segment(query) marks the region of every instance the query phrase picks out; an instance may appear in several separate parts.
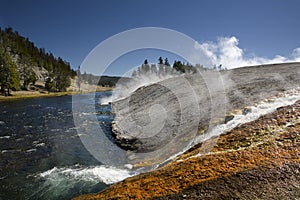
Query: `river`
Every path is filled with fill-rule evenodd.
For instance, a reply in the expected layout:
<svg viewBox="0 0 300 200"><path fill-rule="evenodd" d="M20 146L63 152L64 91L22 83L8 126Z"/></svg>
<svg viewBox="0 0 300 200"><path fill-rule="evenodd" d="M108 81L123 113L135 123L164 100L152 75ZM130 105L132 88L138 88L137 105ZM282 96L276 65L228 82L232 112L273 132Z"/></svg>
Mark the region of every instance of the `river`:
<svg viewBox="0 0 300 200"><path fill-rule="evenodd" d="M128 176L125 171L109 168L104 166L98 161L86 150L79 137L73 122L72 105L72 96L27 99L3 102L0 102L0 199L69 199L80 194L97 192L107 187L108 184L112 183ZM110 136L110 123L113 118L111 111L110 105L99 106L99 102L95 102L98 120L101 128ZM96 101L102 98L110 96L111 92L96 93ZM95 94L82 94L85 100L87 96ZM113 170L114 177L110 176Z"/></svg>

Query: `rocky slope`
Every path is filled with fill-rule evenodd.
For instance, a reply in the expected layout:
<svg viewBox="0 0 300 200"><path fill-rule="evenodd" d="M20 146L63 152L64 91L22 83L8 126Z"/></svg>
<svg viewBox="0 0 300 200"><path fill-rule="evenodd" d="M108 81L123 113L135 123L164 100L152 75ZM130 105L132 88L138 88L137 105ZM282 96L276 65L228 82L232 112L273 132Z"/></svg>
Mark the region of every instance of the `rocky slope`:
<svg viewBox="0 0 300 200"><path fill-rule="evenodd" d="M203 155L199 153L203 144L199 143L171 163L155 171L142 174L122 181L97 194L85 195L75 198L78 199L298 199L300 194L300 100L293 105L279 108L274 112L261 117L255 121L244 124L235 128L219 137L216 144L210 153Z"/></svg>
<svg viewBox="0 0 300 200"><path fill-rule="evenodd" d="M140 88L128 97L115 102L113 102L113 109L116 116L112 124L112 130L117 144L121 147L129 151L128 156L131 163L139 165L144 162L150 157L154 158L150 162L158 163L177 152L184 147L198 134L206 131L217 124L226 122L232 118L231 113L239 109L243 109L256 103L262 100L273 96L283 91L299 86L300 80L300 63L290 63L286 64L279 64L241 68L219 72L203 71L198 74L175 77L155 84ZM130 151L140 153L137 155L130 157ZM151 156L145 157L143 153Z"/></svg>

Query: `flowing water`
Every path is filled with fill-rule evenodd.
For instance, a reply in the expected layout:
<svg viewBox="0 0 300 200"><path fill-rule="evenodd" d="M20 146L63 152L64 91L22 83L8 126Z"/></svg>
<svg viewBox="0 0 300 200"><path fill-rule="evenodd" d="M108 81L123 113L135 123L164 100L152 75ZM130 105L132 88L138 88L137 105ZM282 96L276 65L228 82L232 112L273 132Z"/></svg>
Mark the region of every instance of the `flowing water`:
<svg viewBox="0 0 300 200"><path fill-rule="evenodd" d="M118 181L130 176L129 172L123 169L117 169L103 165L89 154L81 142L73 122L72 103L72 96L64 96L60 97L54 97L18 100L5 102L0 102L0 199L68 199L80 194L97 192L107 187L107 185ZM96 109L100 127L110 136L110 123L113 118L111 111L110 105L106 105L102 106L98 105ZM106 98L111 95L111 92L96 93L96 99ZM84 94L82 99L90 99L85 95L95 95L93 94Z"/></svg>

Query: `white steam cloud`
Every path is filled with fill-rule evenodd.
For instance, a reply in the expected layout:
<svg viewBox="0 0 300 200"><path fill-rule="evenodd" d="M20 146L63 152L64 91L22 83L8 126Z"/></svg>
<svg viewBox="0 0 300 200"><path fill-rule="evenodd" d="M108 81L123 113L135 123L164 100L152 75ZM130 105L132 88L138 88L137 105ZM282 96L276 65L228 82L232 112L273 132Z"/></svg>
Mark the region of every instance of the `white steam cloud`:
<svg viewBox="0 0 300 200"><path fill-rule="evenodd" d="M220 37L217 42L205 42L201 44L197 42L195 42L194 48L198 51L205 55L210 59L210 63L217 65L223 64L221 65L229 69L232 68L247 66L259 65L264 64L282 63L291 62L300 62L300 48L294 49L290 57L286 57L277 55L273 58L256 57L254 56L247 59L244 55L244 50L239 47L239 40L234 36L230 37ZM194 55L193 54L192 59L194 63L201 63L201 59Z"/></svg>
<svg viewBox="0 0 300 200"><path fill-rule="evenodd" d="M124 74L120 80L118 82L115 87L111 96L107 97L102 97L99 102L103 105L122 99L129 96L132 93L138 89L138 88L156 83L172 77L178 76L178 74L165 74L164 76L160 76L156 74L150 73L140 75L137 77L133 78L129 81L124 80L124 78L131 77L132 72L138 68L134 68Z"/></svg>

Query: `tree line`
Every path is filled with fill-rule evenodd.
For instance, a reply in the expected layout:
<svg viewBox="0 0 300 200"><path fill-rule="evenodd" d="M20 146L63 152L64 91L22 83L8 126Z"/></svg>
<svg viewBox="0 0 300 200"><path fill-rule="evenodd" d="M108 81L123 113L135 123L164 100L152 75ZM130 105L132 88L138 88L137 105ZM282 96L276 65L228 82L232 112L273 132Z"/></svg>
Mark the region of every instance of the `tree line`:
<svg viewBox="0 0 300 200"><path fill-rule="evenodd" d="M70 64L59 57L57 59L52 53L46 52L44 48L37 48L34 43L29 40L29 39L22 36L16 31L9 27L2 30L0 27L0 91L9 94L9 90L14 90L27 89L29 84L33 84L39 79L33 69L35 67L41 70L44 69L48 71L47 77L44 76L45 86L48 91L65 91L70 85L70 78L74 78L76 76L76 72L72 70Z"/></svg>
<svg viewBox="0 0 300 200"><path fill-rule="evenodd" d="M180 62L182 61L175 60L172 66L171 65L168 60L168 58L163 59L162 57L159 57L158 62L157 64L149 64L147 58L142 65L132 72L132 77L136 77L149 74L154 74L158 76L162 76L178 74L187 73L191 73L189 74L195 73L199 70L208 70L198 63L194 66L188 63Z"/></svg>
<svg viewBox="0 0 300 200"><path fill-rule="evenodd" d="M78 84L79 88L81 83L84 83L92 85L96 85L104 87L115 87L118 82L120 81L121 77L115 76L99 76L84 72L82 75L79 68L77 72ZM125 82L130 80L130 78L123 77L122 80L122 81L126 81Z"/></svg>

